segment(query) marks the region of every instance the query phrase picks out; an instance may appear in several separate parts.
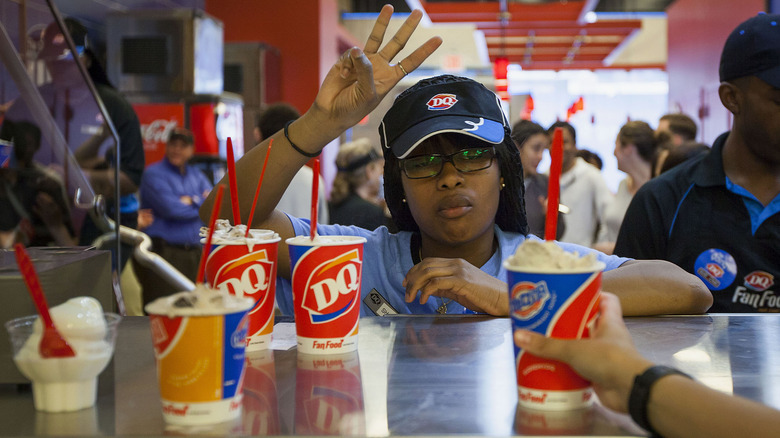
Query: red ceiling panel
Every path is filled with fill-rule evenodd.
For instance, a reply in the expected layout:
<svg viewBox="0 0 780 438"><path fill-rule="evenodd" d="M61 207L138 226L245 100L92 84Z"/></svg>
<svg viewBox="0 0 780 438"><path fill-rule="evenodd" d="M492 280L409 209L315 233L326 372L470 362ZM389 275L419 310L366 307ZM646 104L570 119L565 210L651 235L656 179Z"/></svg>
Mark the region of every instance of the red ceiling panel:
<svg viewBox="0 0 780 438"><path fill-rule="evenodd" d="M593 23L579 23L578 20L588 2L584 0L563 0L559 2L529 3L485 1L429 2L421 0L421 4L433 23L472 23L485 34L491 61L497 56L507 56L511 63L518 63L525 69L562 69L585 68L589 69L615 67L620 66L606 66L603 62L624 40L635 32L641 30L641 20L612 20ZM641 67L663 67L661 64ZM501 11L502 3L507 8Z"/></svg>

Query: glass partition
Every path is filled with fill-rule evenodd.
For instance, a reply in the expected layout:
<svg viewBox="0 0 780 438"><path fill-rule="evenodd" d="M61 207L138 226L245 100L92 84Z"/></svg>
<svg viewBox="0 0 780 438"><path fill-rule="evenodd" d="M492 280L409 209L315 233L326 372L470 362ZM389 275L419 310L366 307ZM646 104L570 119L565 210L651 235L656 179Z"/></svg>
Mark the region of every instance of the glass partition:
<svg viewBox="0 0 780 438"><path fill-rule="evenodd" d="M98 60L87 56L90 49L86 29L68 27L51 2L40 0L15 1L0 0L0 127L0 227L0 245L6 249L18 241L28 246L76 246L96 244L112 251L113 267L119 266L119 234L113 223L119 223L120 199L136 190L133 185L120 180L118 157L122 156L117 133L100 96L101 79L93 80L85 65ZM104 220L103 210L109 213L110 221ZM144 166L142 161L137 178Z"/></svg>

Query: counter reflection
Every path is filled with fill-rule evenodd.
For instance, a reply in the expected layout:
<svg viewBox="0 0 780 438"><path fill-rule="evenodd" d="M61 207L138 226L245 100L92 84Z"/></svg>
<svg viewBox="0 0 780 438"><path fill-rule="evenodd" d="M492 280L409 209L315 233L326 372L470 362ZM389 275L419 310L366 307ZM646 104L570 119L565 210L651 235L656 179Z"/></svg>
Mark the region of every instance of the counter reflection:
<svg viewBox="0 0 780 438"><path fill-rule="evenodd" d="M336 355L311 355L299 353L297 359L295 402L295 435L329 435L352 436L365 435L365 418L362 383L360 371L360 365L357 352Z"/></svg>

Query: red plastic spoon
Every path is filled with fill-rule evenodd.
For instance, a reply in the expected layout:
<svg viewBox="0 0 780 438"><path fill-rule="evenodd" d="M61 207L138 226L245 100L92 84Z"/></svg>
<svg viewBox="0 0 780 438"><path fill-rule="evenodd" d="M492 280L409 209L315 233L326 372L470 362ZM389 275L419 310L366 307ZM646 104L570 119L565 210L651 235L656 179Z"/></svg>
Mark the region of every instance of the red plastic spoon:
<svg viewBox="0 0 780 438"><path fill-rule="evenodd" d="M48 305L32 262L22 244L18 243L14 247L17 262L30 294L43 321L44 325L44 331L39 346L39 352L43 358L75 357L75 353L73 349L61 335L56 328L50 315Z"/></svg>

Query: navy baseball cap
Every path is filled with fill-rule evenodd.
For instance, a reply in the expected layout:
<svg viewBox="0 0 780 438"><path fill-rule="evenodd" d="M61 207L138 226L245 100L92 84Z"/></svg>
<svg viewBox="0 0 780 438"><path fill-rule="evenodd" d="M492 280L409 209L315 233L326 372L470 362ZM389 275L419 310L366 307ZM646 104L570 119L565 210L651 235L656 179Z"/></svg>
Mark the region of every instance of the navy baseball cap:
<svg viewBox="0 0 780 438"><path fill-rule="evenodd" d="M385 115L379 127L380 142L383 148L391 149L394 155L400 159L404 158L422 142L432 136L444 133L458 133L472 136L493 144L499 144L504 141L505 133L509 131L509 125L498 96L483 85L471 79L449 75L444 75L422 80L399 95L390 109Z"/></svg>
<svg viewBox="0 0 780 438"><path fill-rule="evenodd" d="M735 27L726 41L721 56L719 72L721 82L748 76L755 76L772 86L780 89L780 15L760 13Z"/></svg>

